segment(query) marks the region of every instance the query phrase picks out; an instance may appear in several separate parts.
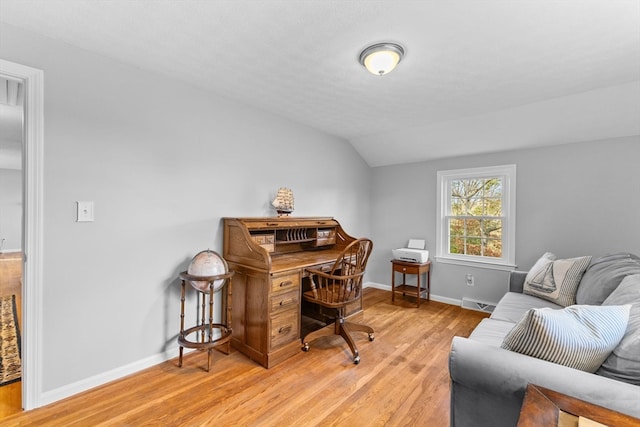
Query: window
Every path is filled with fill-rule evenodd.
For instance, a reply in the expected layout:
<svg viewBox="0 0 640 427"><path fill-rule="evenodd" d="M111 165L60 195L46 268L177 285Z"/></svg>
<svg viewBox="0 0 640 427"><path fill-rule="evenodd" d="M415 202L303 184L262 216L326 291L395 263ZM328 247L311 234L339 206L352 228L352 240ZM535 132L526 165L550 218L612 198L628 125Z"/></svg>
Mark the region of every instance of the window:
<svg viewBox="0 0 640 427"><path fill-rule="evenodd" d="M516 169L515 165L499 166L438 172L438 221L436 259L440 262L463 264L510 270L515 267L515 195Z"/></svg>

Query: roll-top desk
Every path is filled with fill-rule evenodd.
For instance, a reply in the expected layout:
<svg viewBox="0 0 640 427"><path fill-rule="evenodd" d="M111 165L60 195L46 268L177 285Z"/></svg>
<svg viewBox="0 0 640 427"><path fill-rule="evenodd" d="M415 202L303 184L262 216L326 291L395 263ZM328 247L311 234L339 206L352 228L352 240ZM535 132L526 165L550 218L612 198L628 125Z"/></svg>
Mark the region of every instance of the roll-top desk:
<svg viewBox="0 0 640 427"><path fill-rule="evenodd" d="M268 369L301 351L300 333L301 329L301 290L309 284L306 269L310 267L329 270L342 250L355 239L344 232L338 221L330 217L278 217L274 218L224 218L224 237L223 256L235 274L233 279L232 318L232 346ZM347 316L362 310L362 297L347 308Z"/></svg>

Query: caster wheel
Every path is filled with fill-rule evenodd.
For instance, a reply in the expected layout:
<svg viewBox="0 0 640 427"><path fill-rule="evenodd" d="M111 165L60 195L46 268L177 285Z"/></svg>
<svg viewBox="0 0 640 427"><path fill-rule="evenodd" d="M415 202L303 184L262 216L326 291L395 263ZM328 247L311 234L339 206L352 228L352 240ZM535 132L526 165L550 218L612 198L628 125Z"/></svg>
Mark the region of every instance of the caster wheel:
<svg viewBox="0 0 640 427"><path fill-rule="evenodd" d="M302 347L302 350L306 352L308 352L310 348L308 343L304 343Z"/></svg>
<svg viewBox="0 0 640 427"><path fill-rule="evenodd" d="M370 333L368 336L369 341L374 341L375 338L373 333Z"/></svg>
<svg viewBox="0 0 640 427"><path fill-rule="evenodd" d="M360 363L360 358L361 357L357 356L353 359L353 363L357 365Z"/></svg>

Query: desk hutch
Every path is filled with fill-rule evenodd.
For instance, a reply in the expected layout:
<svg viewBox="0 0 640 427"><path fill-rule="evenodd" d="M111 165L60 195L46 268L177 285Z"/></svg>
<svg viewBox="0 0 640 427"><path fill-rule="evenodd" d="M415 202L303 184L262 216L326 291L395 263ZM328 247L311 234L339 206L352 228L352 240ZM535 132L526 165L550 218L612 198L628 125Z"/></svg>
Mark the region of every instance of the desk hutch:
<svg viewBox="0 0 640 427"><path fill-rule="evenodd" d="M356 239L346 234L337 220L330 217L278 217L274 218L224 218L224 233L223 256L235 274L233 279L232 318L232 346L266 368L272 367L301 350L301 292L308 287L309 279L306 269L311 267L328 271L344 248ZM362 297L347 308L347 317L362 310Z"/></svg>

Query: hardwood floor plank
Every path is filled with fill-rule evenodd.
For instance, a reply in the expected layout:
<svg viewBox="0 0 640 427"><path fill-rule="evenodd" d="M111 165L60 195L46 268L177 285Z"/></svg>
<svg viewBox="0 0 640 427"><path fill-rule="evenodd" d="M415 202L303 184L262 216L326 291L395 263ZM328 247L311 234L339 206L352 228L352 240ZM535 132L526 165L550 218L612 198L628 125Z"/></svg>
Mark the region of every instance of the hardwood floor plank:
<svg viewBox="0 0 640 427"><path fill-rule="evenodd" d="M413 425L446 426L449 421L449 380L447 364L451 340L454 335L468 335L485 314L433 301L422 303L418 310L411 299L398 299L392 305L390 292L368 288L364 294L364 312L352 320L373 326L376 340L369 342L366 334L354 333L362 360L359 365L353 365L348 345L338 336L323 337L313 341L309 352L301 352L271 369L265 369L235 350L229 356L215 351L211 372L206 372L206 352L195 352L186 355L181 369L175 359L45 407L4 418L2 424L10 425L67 426L127 426L150 425L175 426L227 425L250 426L390 426Z"/></svg>

